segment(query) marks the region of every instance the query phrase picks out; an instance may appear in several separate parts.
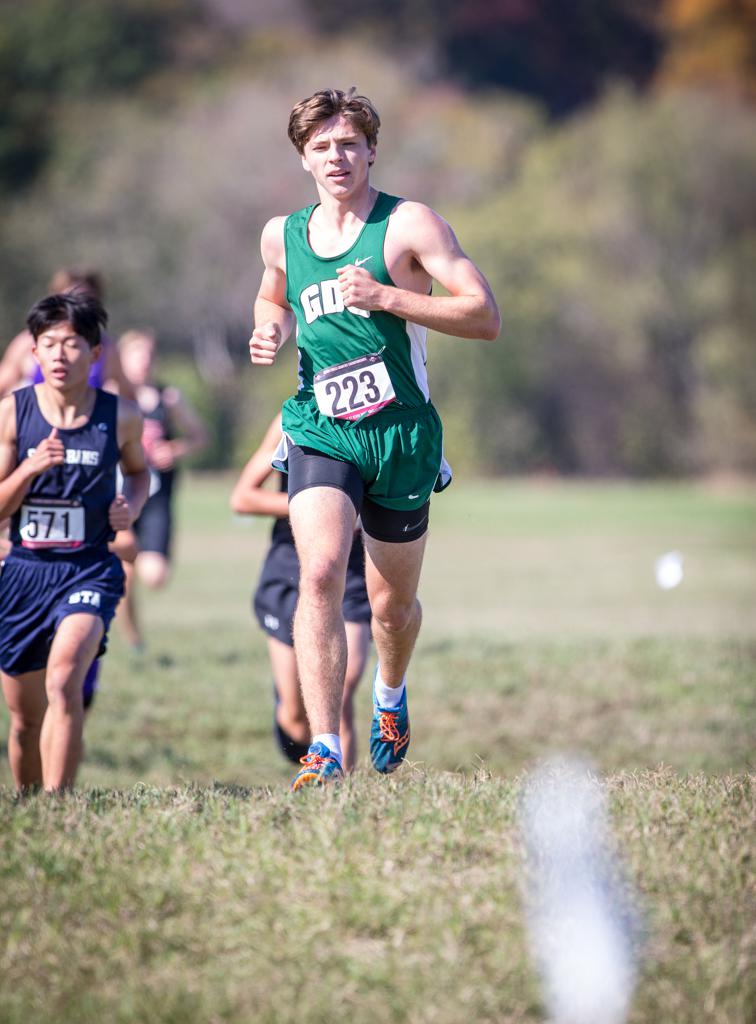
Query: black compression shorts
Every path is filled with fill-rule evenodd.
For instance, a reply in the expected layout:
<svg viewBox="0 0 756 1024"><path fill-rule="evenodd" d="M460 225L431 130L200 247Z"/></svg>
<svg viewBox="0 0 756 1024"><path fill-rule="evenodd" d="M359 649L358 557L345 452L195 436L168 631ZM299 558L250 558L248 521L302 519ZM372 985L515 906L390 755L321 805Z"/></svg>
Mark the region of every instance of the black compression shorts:
<svg viewBox="0 0 756 1024"><path fill-rule="evenodd" d="M364 484L357 467L350 463L336 459L309 447L291 446L288 452L288 493L290 501L299 492L312 487L329 486L341 490L349 497L362 521L362 527L367 535L379 541L390 543L406 543L420 538L427 532L429 519L429 501L416 509L408 511L389 509L376 503L364 494Z"/></svg>

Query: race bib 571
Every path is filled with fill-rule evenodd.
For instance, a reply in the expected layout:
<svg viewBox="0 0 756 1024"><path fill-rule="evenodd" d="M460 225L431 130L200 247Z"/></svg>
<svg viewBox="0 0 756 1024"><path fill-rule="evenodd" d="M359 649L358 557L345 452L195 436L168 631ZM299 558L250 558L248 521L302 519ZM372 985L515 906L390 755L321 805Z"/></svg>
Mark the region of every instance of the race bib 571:
<svg viewBox="0 0 756 1024"><path fill-rule="evenodd" d="M77 503L51 499L26 499L20 510L20 525L21 546L32 549L59 548L79 548L85 541L85 511L83 506Z"/></svg>

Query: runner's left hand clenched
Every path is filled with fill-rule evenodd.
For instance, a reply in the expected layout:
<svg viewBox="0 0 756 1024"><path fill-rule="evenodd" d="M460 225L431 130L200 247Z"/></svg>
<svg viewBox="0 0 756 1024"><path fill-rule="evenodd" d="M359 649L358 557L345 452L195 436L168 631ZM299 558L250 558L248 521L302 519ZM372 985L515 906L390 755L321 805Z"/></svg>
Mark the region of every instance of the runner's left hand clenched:
<svg viewBox="0 0 756 1024"><path fill-rule="evenodd" d="M381 308L381 297L385 286L381 285L366 269L350 264L336 269L343 299L345 305L367 310L377 310Z"/></svg>
<svg viewBox="0 0 756 1024"><path fill-rule="evenodd" d="M131 526L132 522L130 507L126 498L123 494L118 494L113 500L110 505L108 515L111 528L116 532L127 529Z"/></svg>
<svg viewBox="0 0 756 1024"><path fill-rule="evenodd" d="M174 447L170 440L160 440L155 442L150 446L149 457L149 463L156 469L163 472L169 471L174 467L175 463Z"/></svg>

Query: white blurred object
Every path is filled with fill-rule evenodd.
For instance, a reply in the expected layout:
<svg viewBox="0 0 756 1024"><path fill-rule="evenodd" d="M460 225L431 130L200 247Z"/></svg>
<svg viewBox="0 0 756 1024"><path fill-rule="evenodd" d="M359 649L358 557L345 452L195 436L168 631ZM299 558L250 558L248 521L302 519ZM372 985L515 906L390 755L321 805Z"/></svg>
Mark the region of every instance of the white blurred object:
<svg viewBox="0 0 756 1024"><path fill-rule="evenodd" d="M683 578L683 558L680 552L676 551L672 551L664 554L657 559L655 563L655 575L658 586L665 590L672 589L680 584Z"/></svg>
<svg viewBox="0 0 756 1024"><path fill-rule="evenodd" d="M636 974L633 952L635 914L626 885L621 892L619 872L607 847L608 833L604 798L600 784L587 765L576 761L556 760L542 766L526 785L521 814L521 826L528 857L527 906L531 949L541 977L546 1005L554 1024L623 1024L629 1010Z"/></svg>

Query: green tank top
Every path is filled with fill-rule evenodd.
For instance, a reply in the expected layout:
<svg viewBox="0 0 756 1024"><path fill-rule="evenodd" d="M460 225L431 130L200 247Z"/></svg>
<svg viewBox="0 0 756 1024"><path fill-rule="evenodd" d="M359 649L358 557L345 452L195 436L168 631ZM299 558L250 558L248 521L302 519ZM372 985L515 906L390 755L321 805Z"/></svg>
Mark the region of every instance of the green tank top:
<svg viewBox="0 0 756 1024"><path fill-rule="evenodd" d="M380 192L360 235L349 249L335 257L317 257L308 242L308 224L317 203L293 213L286 219L284 231L287 285L287 300L296 316L299 365L300 394L312 394L314 375L332 366L373 353L382 353L398 402L410 408L425 405L429 400L426 367L426 329L387 312L344 307L335 269L349 263L363 265L381 283L394 286L384 261L384 242L390 213L401 199Z"/></svg>

